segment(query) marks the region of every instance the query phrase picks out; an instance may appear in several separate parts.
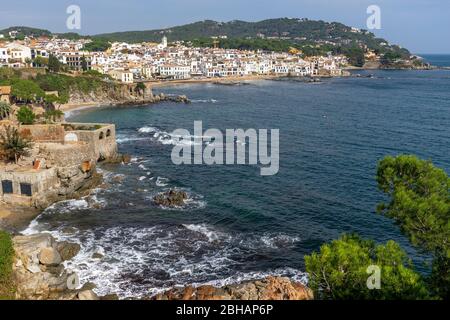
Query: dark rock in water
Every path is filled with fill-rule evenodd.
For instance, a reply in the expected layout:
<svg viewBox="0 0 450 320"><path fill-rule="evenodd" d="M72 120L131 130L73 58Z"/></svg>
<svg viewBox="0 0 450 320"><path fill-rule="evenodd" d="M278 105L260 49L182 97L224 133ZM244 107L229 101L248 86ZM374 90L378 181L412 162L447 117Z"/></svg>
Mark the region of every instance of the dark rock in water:
<svg viewBox="0 0 450 320"><path fill-rule="evenodd" d="M60 255L63 261L69 260L76 256L79 252L81 248L79 244L74 243L70 243L66 241L62 242L58 242L56 246L56 248Z"/></svg>
<svg viewBox="0 0 450 320"><path fill-rule="evenodd" d="M126 154L125 153L122 157L122 162L126 164L130 163L131 161L131 156Z"/></svg>
<svg viewBox="0 0 450 320"><path fill-rule="evenodd" d="M249 281L234 285L229 285L219 288L208 285L197 287L197 288L190 286L182 288L175 288L152 297L153 300L313 300L313 293L310 289L299 283L294 282L287 278L277 277L269 277L265 279L254 281Z"/></svg>
<svg viewBox="0 0 450 320"><path fill-rule="evenodd" d="M104 255L98 252L94 252L96 253L93 253L92 258L95 259L101 259L105 256Z"/></svg>
<svg viewBox="0 0 450 320"><path fill-rule="evenodd" d="M124 175L117 175L115 176L111 179L113 183L117 183L115 184L122 183L124 181L125 177Z"/></svg>
<svg viewBox="0 0 450 320"><path fill-rule="evenodd" d="M122 163L127 164L131 162L131 156L126 154L118 154L113 157L108 158L105 162L111 164L120 164Z"/></svg>
<svg viewBox="0 0 450 320"><path fill-rule="evenodd" d="M186 192L174 190L170 190L168 191L160 194L156 196L155 196L153 200L156 205L158 205L166 207L179 207L184 205L185 201L188 197Z"/></svg>

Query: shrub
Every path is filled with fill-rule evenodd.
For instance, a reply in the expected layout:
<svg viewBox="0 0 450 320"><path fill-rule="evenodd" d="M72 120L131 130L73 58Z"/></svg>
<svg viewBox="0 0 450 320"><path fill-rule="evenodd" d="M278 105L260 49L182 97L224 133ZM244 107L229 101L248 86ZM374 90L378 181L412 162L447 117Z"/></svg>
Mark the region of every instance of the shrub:
<svg viewBox="0 0 450 320"><path fill-rule="evenodd" d="M13 298L14 291L14 287L12 277L12 267L14 252L12 241L10 235L4 231L0 231L0 299L9 299Z"/></svg>
<svg viewBox="0 0 450 320"><path fill-rule="evenodd" d="M374 299L419 299L428 297L426 287L423 282L420 275L413 270L411 263L406 254L396 242L390 241L383 245L377 245L372 241L362 239L356 235L345 235L329 244L323 244L319 251L305 257L306 270L310 277L309 286L314 290L316 299L346 299L351 300ZM380 277L381 283L380 289L369 289L367 285L368 278L371 274L367 272L369 266L379 266L381 273Z"/></svg>
<svg viewBox="0 0 450 320"><path fill-rule="evenodd" d="M56 122L56 121L64 116L64 112L63 112L60 110L47 110L44 114L44 116L47 121Z"/></svg>
<svg viewBox="0 0 450 320"><path fill-rule="evenodd" d="M2 120L8 118L11 112L11 107L8 103L1 101L0 102L0 120Z"/></svg>
<svg viewBox="0 0 450 320"><path fill-rule="evenodd" d="M2 151L2 155L8 160L13 160L17 163L21 156L25 155L31 147L32 145L31 141L27 138L20 135L17 129L10 126L5 127L5 132L0 134L0 150Z"/></svg>
<svg viewBox="0 0 450 320"><path fill-rule="evenodd" d="M17 112L17 119L21 124L30 125L34 123L36 117L32 110L28 107L26 106L22 106Z"/></svg>

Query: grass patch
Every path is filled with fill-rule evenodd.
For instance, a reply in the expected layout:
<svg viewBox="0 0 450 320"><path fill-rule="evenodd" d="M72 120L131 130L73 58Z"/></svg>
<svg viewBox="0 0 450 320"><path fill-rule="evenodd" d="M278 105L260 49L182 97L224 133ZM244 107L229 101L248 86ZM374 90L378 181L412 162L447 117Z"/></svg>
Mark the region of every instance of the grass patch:
<svg viewBox="0 0 450 320"><path fill-rule="evenodd" d="M12 272L12 268L14 253L13 245L11 237L9 234L3 231L0 231L0 300L14 299L15 287Z"/></svg>

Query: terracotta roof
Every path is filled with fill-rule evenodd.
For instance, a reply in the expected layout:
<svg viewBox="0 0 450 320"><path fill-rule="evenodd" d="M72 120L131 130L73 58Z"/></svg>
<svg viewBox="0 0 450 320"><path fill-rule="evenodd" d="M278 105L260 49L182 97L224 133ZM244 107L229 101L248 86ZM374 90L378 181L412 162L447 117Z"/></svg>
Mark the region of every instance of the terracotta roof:
<svg viewBox="0 0 450 320"><path fill-rule="evenodd" d="M11 94L11 86L0 86L0 94L3 95L7 95Z"/></svg>

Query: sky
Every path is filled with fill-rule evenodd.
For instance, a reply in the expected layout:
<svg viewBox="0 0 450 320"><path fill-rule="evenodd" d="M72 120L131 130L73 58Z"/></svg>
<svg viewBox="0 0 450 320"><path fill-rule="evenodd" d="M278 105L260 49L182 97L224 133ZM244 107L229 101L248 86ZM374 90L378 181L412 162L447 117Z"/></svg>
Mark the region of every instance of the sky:
<svg viewBox="0 0 450 320"><path fill-rule="evenodd" d="M414 53L450 53L450 0L444 0L125 0L16 0L3 2L0 7L0 29L20 25L47 29L54 32L69 32L66 26L66 21L69 16L66 12L68 5L78 5L81 10L81 29L76 31L82 34L95 34L119 31L159 29L209 19L219 21L241 20L250 21L257 21L270 18L288 17L341 22L347 25L367 29L366 23L368 16L367 11L368 5L378 5L381 10L381 30L372 30L377 36L385 38L392 43L398 44Z"/></svg>

